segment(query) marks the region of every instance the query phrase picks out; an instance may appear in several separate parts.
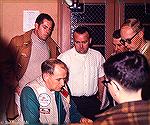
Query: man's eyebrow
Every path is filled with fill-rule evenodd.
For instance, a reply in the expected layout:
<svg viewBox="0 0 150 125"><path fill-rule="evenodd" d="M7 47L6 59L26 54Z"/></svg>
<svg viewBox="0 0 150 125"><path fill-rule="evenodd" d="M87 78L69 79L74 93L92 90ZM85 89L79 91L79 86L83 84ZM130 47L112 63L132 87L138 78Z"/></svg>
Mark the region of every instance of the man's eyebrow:
<svg viewBox="0 0 150 125"><path fill-rule="evenodd" d="M116 44L112 43L112 44L116 46Z"/></svg>

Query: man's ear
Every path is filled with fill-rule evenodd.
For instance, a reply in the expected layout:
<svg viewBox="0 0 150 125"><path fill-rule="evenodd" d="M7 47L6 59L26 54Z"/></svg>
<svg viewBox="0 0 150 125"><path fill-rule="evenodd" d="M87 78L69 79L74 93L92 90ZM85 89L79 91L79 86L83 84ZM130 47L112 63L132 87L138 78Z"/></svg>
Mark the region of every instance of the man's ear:
<svg viewBox="0 0 150 125"><path fill-rule="evenodd" d="M49 74L47 73L45 73L41 76L43 76L43 80L46 81L49 79Z"/></svg>
<svg viewBox="0 0 150 125"><path fill-rule="evenodd" d="M114 91L116 95L120 93L122 90L122 88L119 83L114 80L111 82L111 84L113 87Z"/></svg>
<svg viewBox="0 0 150 125"><path fill-rule="evenodd" d="M144 36L144 31L143 30L139 32L140 39L141 38L145 37Z"/></svg>
<svg viewBox="0 0 150 125"><path fill-rule="evenodd" d="M92 40L92 38L90 38L90 40L89 44L91 44Z"/></svg>
<svg viewBox="0 0 150 125"><path fill-rule="evenodd" d="M36 30L39 26L39 25L40 24L36 23L34 25Z"/></svg>
<svg viewBox="0 0 150 125"><path fill-rule="evenodd" d="M114 82L119 90L123 89L122 88L122 86L116 81L114 81Z"/></svg>

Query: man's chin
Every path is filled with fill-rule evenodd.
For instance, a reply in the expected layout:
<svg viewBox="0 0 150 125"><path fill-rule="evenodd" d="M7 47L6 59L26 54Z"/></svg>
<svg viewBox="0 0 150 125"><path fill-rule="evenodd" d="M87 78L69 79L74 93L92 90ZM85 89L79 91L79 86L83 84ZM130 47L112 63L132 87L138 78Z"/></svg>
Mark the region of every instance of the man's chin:
<svg viewBox="0 0 150 125"><path fill-rule="evenodd" d="M78 51L78 53L82 54L86 54L88 52L86 51Z"/></svg>
<svg viewBox="0 0 150 125"><path fill-rule="evenodd" d="M48 36L46 36L41 39L44 41L46 41L48 38Z"/></svg>
<svg viewBox="0 0 150 125"><path fill-rule="evenodd" d="M63 89L59 89L55 90L55 91L59 92Z"/></svg>

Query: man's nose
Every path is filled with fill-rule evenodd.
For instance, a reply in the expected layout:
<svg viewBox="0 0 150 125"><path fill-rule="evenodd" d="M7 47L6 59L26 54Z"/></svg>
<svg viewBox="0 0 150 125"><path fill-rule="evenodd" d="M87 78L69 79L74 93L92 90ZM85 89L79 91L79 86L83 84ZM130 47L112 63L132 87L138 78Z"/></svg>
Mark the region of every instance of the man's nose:
<svg viewBox="0 0 150 125"><path fill-rule="evenodd" d="M49 34L50 34L51 31L48 29L46 29L46 33Z"/></svg>
<svg viewBox="0 0 150 125"><path fill-rule="evenodd" d="M60 81L61 86L64 86L65 84L64 80L62 78Z"/></svg>
<svg viewBox="0 0 150 125"><path fill-rule="evenodd" d="M117 45L116 47L115 45L115 51L119 50L118 49Z"/></svg>
<svg viewBox="0 0 150 125"><path fill-rule="evenodd" d="M129 45L126 41L124 45L126 47Z"/></svg>
<svg viewBox="0 0 150 125"><path fill-rule="evenodd" d="M83 43L80 43L80 47L83 48Z"/></svg>

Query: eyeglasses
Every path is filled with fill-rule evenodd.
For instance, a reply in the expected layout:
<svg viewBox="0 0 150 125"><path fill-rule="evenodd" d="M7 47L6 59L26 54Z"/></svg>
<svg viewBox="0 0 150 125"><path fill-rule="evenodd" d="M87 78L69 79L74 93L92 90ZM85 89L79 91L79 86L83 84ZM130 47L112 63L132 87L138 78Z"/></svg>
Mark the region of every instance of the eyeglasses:
<svg viewBox="0 0 150 125"><path fill-rule="evenodd" d="M108 83L110 83L111 85L110 81L111 83L111 80L106 80L106 79L102 81L103 85L106 87L108 87Z"/></svg>
<svg viewBox="0 0 150 125"><path fill-rule="evenodd" d="M106 80L106 79L102 81L103 85L107 88L108 88L108 83L111 84L111 81L113 82L112 83L114 83L116 86L119 91L119 87L115 84L117 83L114 82L112 80Z"/></svg>
<svg viewBox="0 0 150 125"><path fill-rule="evenodd" d="M136 33L132 38L124 39L121 38L120 43L123 45L125 45L125 42L129 44L131 44L131 41L140 31Z"/></svg>

